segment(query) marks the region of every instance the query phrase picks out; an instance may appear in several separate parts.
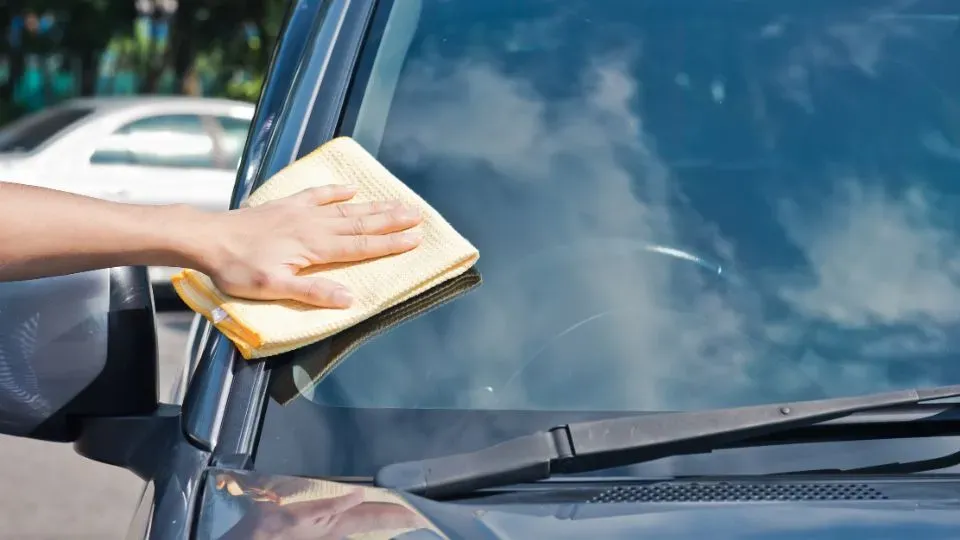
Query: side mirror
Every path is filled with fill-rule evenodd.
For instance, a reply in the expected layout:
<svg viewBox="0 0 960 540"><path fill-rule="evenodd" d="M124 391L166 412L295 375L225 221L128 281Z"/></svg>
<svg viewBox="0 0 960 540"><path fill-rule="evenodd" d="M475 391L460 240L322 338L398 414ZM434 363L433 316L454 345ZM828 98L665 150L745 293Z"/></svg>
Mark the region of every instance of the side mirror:
<svg viewBox="0 0 960 540"><path fill-rule="evenodd" d="M72 442L80 438L86 422L94 418L139 417L153 415L158 408L158 349L153 294L147 271L145 267L121 267L37 280L0 283L0 434L51 441Z"/></svg>

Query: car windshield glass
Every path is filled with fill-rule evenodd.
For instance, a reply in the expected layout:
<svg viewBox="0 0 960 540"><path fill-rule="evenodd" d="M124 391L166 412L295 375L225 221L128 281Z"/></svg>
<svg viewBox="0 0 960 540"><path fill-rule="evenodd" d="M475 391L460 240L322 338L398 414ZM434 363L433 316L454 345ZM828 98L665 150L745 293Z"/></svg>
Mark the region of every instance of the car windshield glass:
<svg viewBox="0 0 960 540"><path fill-rule="evenodd" d="M31 152L68 127L92 113L94 109L81 107L65 107L61 108L53 108L30 115L0 129L0 152Z"/></svg>
<svg viewBox="0 0 960 540"><path fill-rule="evenodd" d="M482 283L455 300L366 341L316 385L309 358L343 352L335 340L292 355L273 373L301 390L291 401L274 396L267 413L266 460L276 465L292 424L324 425L340 439L359 436L358 454L382 462L476 449L464 426L486 425L484 444L600 411L688 410L844 396L960 382L960 230L960 72L954 68L960 44L960 6L938 2L783 0L589 0L562 2L542 0L384 2L348 99L341 132L353 136L439 211L479 248ZM326 473L370 472L368 467L326 462ZM395 439L378 440L375 429L389 430Z"/></svg>

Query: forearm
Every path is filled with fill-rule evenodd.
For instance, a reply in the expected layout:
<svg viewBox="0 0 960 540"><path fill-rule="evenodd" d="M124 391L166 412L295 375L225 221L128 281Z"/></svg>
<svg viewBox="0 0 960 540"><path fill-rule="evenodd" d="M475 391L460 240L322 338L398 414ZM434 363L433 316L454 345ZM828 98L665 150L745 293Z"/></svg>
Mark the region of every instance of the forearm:
<svg viewBox="0 0 960 540"><path fill-rule="evenodd" d="M205 223L209 215L188 206L153 206L116 203L58 191L0 182L0 281L27 279L66 274L99 268L130 265L171 266L196 268L204 266L202 241Z"/></svg>

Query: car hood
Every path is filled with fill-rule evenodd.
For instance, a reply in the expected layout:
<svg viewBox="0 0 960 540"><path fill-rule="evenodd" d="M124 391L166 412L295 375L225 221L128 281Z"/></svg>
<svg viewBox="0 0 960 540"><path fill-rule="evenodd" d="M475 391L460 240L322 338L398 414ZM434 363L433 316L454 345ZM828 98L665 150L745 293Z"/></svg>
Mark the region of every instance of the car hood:
<svg viewBox="0 0 960 540"><path fill-rule="evenodd" d="M223 538L285 538L289 537L418 540L442 538L526 539L533 538L568 539L596 538L613 539L659 538L680 539L836 539L921 538L928 540L955 538L960 522L960 502L952 489L939 488L941 497L902 497L843 501L717 502L623 502L623 497L595 497L576 503L553 502L564 498L561 493L542 492L526 502L500 502L442 503L387 490L316 479L263 475L245 471L210 469L205 482L196 538L203 540Z"/></svg>

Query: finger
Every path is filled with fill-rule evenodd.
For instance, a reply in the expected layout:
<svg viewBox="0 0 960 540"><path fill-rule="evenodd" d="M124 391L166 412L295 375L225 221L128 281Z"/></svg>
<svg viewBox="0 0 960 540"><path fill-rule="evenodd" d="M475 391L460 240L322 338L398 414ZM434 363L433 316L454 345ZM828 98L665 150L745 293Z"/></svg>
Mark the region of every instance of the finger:
<svg viewBox="0 0 960 540"><path fill-rule="evenodd" d="M292 203L308 206L320 206L348 200L356 194L356 188L352 186L336 184L322 186L305 189L293 195L289 196L286 200Z"/></svg>
<svg viewBox="0 0 960 540"><path fill-rule="evenodd" d="M275 284L278 293L289 299L299 301L316 307L341 309L349 307L353 301L353 296L343 285L324 278L301 276L288 276Z"/></svg>
<svg viewBox="0 0 960 540"><path fill-rule="evenodd" d="M286 477L281 480L271 484L271 490L282 497L305 492L309 490L316 484L316 480L299 477Z"/></svg>
<svg viewBox="0 0 960 540"><path fill-rule="evenodd" d="M307 522L312 522L327 517L338 515L364 502L363 493L359 490L354 490L342 495L334 497L311 500L291 504L285 507L286 512L300 520Z"/></svg>
<svg viewBox="0 0 960 540"><path fill-rule="evenodd" d="M331 217L348 217L382 213L387 212L403 207L403 204L399 201L374 201L376 202L331 204L321 207L318 211L323 215Z"/></svg>
<svg viewBox="0 0 960 540"><path fill-rule="evenodd" d="M417 529L430 528L430 522L413 510L399 504L387 502L364 502L342 512L335 524L330 536L337 538L347 538L351 536L379 530L410 529Z"/></svg>
<svg viewBox="0 0 960 540"><path fill-rule="evenodd" d="M331 233L342 235L380 235L407 230L419 224L423 220L420 214L416 209L404 208L387 212L350 217L336 220L331 223Z"/></svg>
<svg viewBox="0 0 960 540"><path fill-rule="evenodd" d="M405 252L417 247L422 240L421 234L417 229L381 235L331 236L325 237L321 240L322 244L315 247L311 264L354 262L367 260Z"/></svg>

